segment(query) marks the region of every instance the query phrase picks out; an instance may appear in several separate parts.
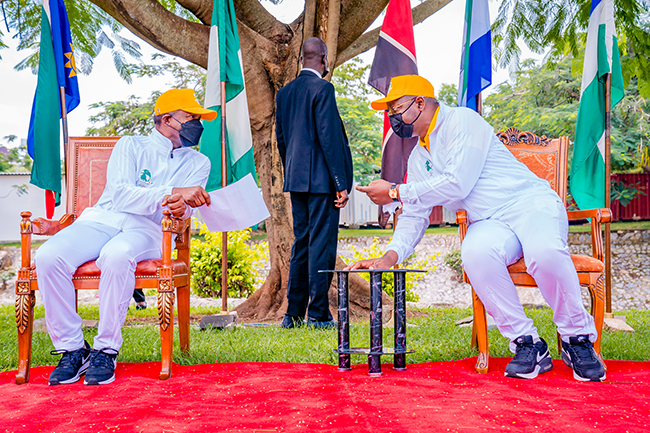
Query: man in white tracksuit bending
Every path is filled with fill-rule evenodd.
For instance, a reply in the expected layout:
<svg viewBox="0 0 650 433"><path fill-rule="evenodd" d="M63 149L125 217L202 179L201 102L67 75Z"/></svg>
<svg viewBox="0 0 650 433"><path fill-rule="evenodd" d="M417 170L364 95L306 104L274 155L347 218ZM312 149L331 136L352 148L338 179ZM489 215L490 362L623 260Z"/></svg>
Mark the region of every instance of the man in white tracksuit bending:
<svg viewBox="0 0 650 433"><path fill-rule="evenodd" d="M433 205L443 205L453 211L463 209L467 211L470 223L461 251L463 266L477 294L496 323L501 334L509 339L515 356L505 369L505 376L521 378L532 378L551 369L552 363L546 342L540 337L531 319L526 316L506 267L524 256L529 273L534 277L542 294L554 312L554 319L563 342L563 359L574 371L575 379L600 381L605 378L604 368L592 345L597 337L594 321L582 305L579 281L567 247L568 219L563 203L546 181L539 178L513 156L497 138L492 127L476 112L465 107L452 108L439 103L435 98L433 86L424 78L413 75L394 77L388 95L372 103L374 109L388 111L393 132L402 137L419 136L419 145L414 148L408 160L407 184L396 185L380 180L356 189L366 193L377 204L396 206L401 201L404 206L392 239L383 258L361 261L348 268L388 269L407 258L425 233Z"/></svg>
<svg viewBox="0 0 650 433"><path fill-rule="evenodd" d="M202 108L196 100L192 89L173 89L162 94L156 102L154 112L155 129L149 136L124 136L116 144L108 162L106 186L97 204L84 210L75 222L55 235L38 249L35 259L38 271L37 277L49 333L55 349L53 353L63 355L48 379L50 385L76 383L85 372L85 384L93 385L111 383L115 377L116 358L122 343L121 329L135 285L135 268L139 260L161 258L162 236L161 225L163 209L168 208L175 217L190 217L194 208L209 202L209 196L204 189L210 170L210 160L189 146L197 145L203 128L199 118L213 120L217 112ZM97 335L94 339L93 349L85 342L81 328L82 320L76 311L75 292L71 277L79 265L94 259L102 274L99 285L100 315Z"/></svg>

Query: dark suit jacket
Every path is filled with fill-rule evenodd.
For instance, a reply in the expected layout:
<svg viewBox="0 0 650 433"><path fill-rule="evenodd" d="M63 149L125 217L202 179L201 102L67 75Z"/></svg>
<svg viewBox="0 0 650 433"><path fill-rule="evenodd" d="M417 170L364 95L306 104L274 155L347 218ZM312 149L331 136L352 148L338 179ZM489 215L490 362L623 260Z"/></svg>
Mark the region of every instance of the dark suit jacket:
<svg viewBox="0 0 650 433"><path fill-rule="evenodd" d="M326 80L320 78L310 71L302 71L297 78L278 91L276 99L276 131L277 143L284 169L284 192L332 193L344 190L351 191L353 176L351 154L345 129L336 105L334 86Z"/></svg>

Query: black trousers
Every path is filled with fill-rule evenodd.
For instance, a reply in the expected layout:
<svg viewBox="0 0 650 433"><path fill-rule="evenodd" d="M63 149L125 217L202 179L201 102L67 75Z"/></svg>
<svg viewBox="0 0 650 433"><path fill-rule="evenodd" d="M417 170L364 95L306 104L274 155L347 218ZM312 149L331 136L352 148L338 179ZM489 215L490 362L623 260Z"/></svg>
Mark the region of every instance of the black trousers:
<svg viewBox="0 0 650 433"><path fill-rule="evenodd" d="M295 238L292 248L287 293L288 303L287 314L293 316L304 318L306 311L310 318L320 321L332 321L332 316L329 310L328 291L332 279L333 273L318 273L319 270L333 270L336 260L339 217L339 209L334 206L335 194L322 194L291 192L293 227Z"/></svg>

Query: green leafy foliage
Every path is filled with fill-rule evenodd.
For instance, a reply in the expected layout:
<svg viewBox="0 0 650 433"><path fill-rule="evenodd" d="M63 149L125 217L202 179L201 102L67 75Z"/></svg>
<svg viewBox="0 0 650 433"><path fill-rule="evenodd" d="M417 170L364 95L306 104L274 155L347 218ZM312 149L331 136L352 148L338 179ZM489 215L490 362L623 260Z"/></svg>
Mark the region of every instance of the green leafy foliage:
<svg viewBox="0 0 650 433"><path fill-rule="evenodd" d="M515 74L514 80L499 84L494 92L487 97L484 102L486 120L499 132L511 127L549 137L569 136L572 140L575 135L575 128L579 104L581 79L571 74L572 57L567 56L551 67L547 65L540 66L530 59L521 63L521 67ZM612 111L612 171L619 172L640 171L644 165L648 165L650 134L650 99L643 98L639 93L636 77L627 86L624 98ZM573 152L570 148L569 152L570 158Z"/></svg>
<svg viewBox="0 0 650 433"><path fill-rule="evenodd" d="M353 160L354 172L354 178L360 185L365 185L378 178L381 164L382 130L382 117L370 108L370 100L382 97L379 93L367 85L367 75L371 65L364 65L359 58L354 58L335 70L332 80L336 90L337 102L348 136Z"/></svg>
<svg viewBox="0 0 650 433"><path fill-rule="evenodd" d="M462 277L463 271L461 255L461 250L457 249L447 253L444 257L444 263L451 268L457 272L460 277Z"/></svg>
<svg viewBox="0 0 650 433"><path fill-rule="evenodd" d="M126 101L97 102L89 106L93 109L101 109L98 113L88 119L95 125L87 129L86 135L95 136L145 135L150 133L154 127L153 120L153 109L157 98L163 92L155 90L147 100L143 101L139 98L133 95ZM198 101L204 101L206 82L206 72L202 67L191 64L185 65L178 61L162 54L153 54L149 64L131 64L126 66L129 76L140 78L166 75L171 76L172 80L169 84L170 88L193 88Z"/></svg>
<svg viewBox="0 0 650 433"><path fill-rule="evenodd" d="M149 100L143 102L138 98L132 95L127 101L101 102L95 103L88 105L92 109L101 109L100 113L90 116L89 121L98 127L89 127L86 131L86 135L91 136L112 136L135 135L146 135L150 133L154 127L153 118L153 112L155 101L160 93L154 93Z"/></svg>
<svg viewBox="0 0 650 433"><path fill-rule="evenodd" d="M32 161L27 152L26 144L21 145L10 149L8 149L8 153L0 152L0 172L31 172L32 165ZM15 140L8 138L16 136L8 136L4 138L11 142Z"/></svg>
<svg viewBox="0 0 650 433"><path fill-rule="evenodd" d="M255 285L258 274L255 265L268 259L268 247L266 243L250 245L246 242L250 239L251 229L228 232L227 260L228 268L228 275L227 280L229 297L249 297L255 290ZM200 228L200 234L205 240L191 238L191 291L199 296L219 298L222 292L222 233L211 233L204 224L197 223Z"/></svg>
<svg viewBox="0 0 650 433"><path fill-rule="evenodd" d="M456 85L452 84L442 83L441 86L436 95L436 98L448 106L453 107L457 106L458 90Z"/></svg>
<svg viewBox="0 0 650 433"><path fill-rule="evenodd" d="M621 205L625 207L636 197L642 195L647 195L645 191L644 192L645 187L641 185L641 182L637 182L636 184L627 185L621 181L611 181L611 200L613 201L618 200Z"/></svg>
<svg viewBox="0 0 650 433"><path fill-rule="evenodd" d="M513 71L519 67L520 63L521 50L518 44L521 40L534 52L540 54L546 52L546 60L551 66L570 53L575 59L575 74L580 76L583 62L584 48L590 12L591 0L503 0L491 27L495 59L500 67L509 67ZM614 13L624 78L626 85L635 75L638 79L641 96L646 98L650 97L650 32L648 5L645 0L614 0Z"/></svg>
<svg viewBox="0 0 650 433"><path fill-rule="evenodd" d="M381 246L382 242L378 237L374 237L371 246L359 249L353 245L347 246L353 255L353 259L348 258L341 256L342 259L348 264L359 261L375 258L381 258L384 254L384 250ZM439 255L437 253L419 261L415 261L415 254L413 254L403 261L400 267L403 268L423 270L433 272L438 268L431 263ZM419 302L419 297L414 291L415 285L424 278L424 273L406 273L406 301ZM382 276L382 288L389 296L394 296L394 278L392 274L385 272ZM370 277L368 273L362 273L359 275L368 282Z"/></svg>

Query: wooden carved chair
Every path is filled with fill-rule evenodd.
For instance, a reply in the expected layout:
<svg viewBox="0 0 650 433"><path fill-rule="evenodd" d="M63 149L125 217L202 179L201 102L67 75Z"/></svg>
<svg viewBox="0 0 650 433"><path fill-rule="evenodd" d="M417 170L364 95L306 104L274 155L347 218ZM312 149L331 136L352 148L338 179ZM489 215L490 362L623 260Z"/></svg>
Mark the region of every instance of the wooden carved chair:
<svg viewBox="0 0 650 433"><path fill-rule="evenodd" d="M68 161L66 214L58 221L37 218L31 220L31 212L21 212L21 238L22 262L17 281L15 310L18 333L19 361L16 383L21 384L29 380L32 344L34 293L37 289L37 271L31 257L31 234L52 235L70 225L85 208L95 204L103 192L106 182L106 171L109 158L118 137L70 137L68 147ZM135 288L154 288L158 290L158 314L161 336L161 364L160 379L168 379L172 373L174 306L174 289L178 295L178 316L180 346L183 351L189 351L190 253L190 221L171 218L169 211L165 211L161 226L163 234L162 259L146 260L137 263ZM75 289L97 289L101 273L93 260L79 267L73 275ZM172 259L172 240L174 236L178 259Z"/></svg>
<svg viewBox="0 0 650 433"><path fill-rule="evenodd" d="M529 132L522 132L515 128L510 128L497 135L518 160L525 164L530 170L540 177L547 180L563 201L566 204L568 143L568 138L548 139L544 136L539 137ZM591 314L594 318L599 337L593 345L596 352L600 357L600 347L605 305L603 250L601 224L612 220L610 209L590 209L592 210L568 211L569 220L591 218L592 257L583 255L572 255L571 257L578 273L580 285L588 288L591 299ZM488 373L489 347L486 314L485 307L472 287L473 308L474 322L473 320L472 346L478 348L479 354L475 368L478 373ZM523 258L508 267L511 278L517 286L537 287L536 282L528 272ZM467 232L469 218L465 210L457 211L456 217L462 242ZM558 333L558 351L561 351L561 340ZM465 272L464 281L471 284Z"/></svg>

